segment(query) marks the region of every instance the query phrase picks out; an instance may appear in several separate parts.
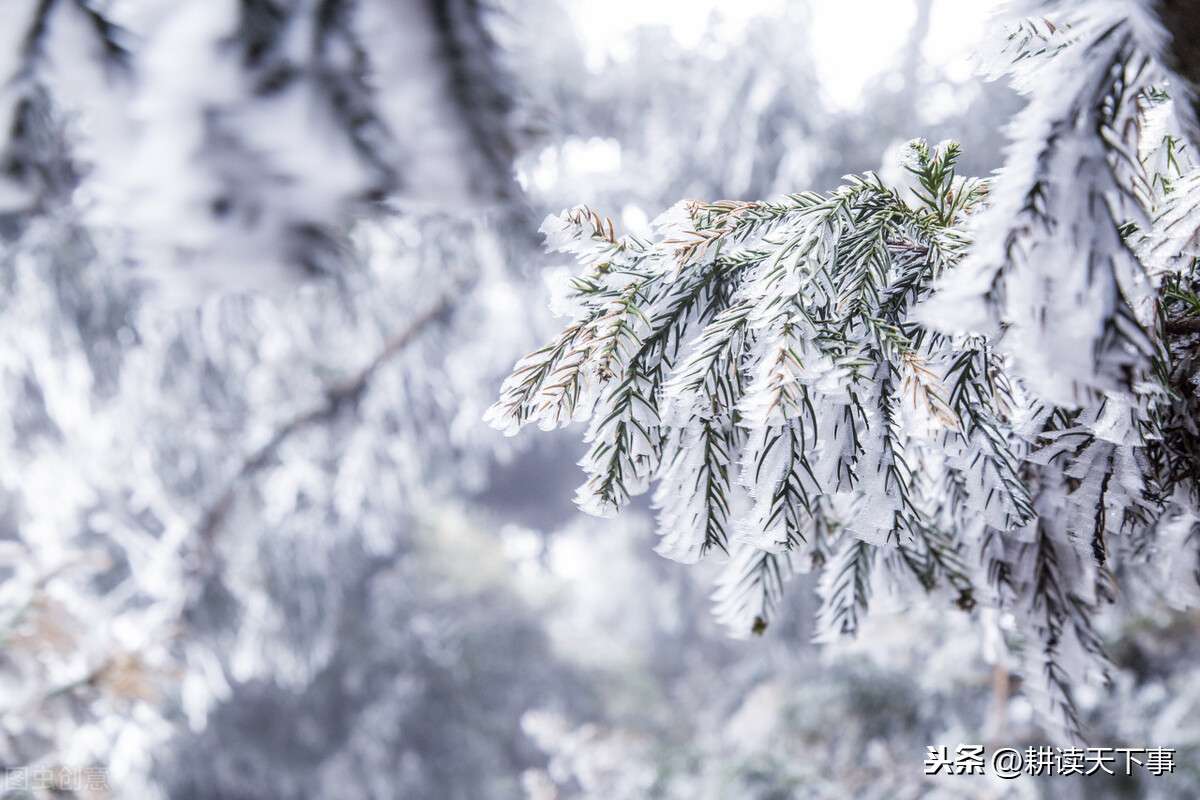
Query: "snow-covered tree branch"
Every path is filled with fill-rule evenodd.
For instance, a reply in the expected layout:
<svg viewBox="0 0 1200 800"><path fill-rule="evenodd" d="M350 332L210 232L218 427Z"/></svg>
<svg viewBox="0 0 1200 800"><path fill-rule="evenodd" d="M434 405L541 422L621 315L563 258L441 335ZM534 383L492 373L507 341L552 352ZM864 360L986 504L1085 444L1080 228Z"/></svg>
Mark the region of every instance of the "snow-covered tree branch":
<svg viewBox="0 0 1200 800"><path fill-rule="evenodd" d="M1012 126L1013 143L1003 172L988 181L959 177L957 144L909 144L906 185L887 185L874 174L852 176L833 192L792 194L769 202L683 202L658 218L652 237L618 236L612 221L583 206L546 219L548 247L574 255L583 269L560 293L569 324L550 344L519 361L487 419L510 435L529 422L549 429L588 419L580 508L607 517L653 486L662 555L689 563L716 552L729 561L715 594L718 613L737 633L762 633L777 613L785 582L794 572L820 572L820 638L856 633L875 592L933 592L963 610L983 604L1012 614L1010 645L1023 654L1024 678L1044 709L1070 737L1081 735L1073 695L1090 680L1105 682L1109 665L1094 625L1120 581L1161 581L1156 569L1198 561L1192 540L1170 532L1197 516L1194 405L1195 238L1190 84L1169 65L1181 63L1149 3L1095 3L1026 6L999 50L1030 102ZM1195 575L1159 585L1173 601L1190 606L1199 588Z"/></svg>

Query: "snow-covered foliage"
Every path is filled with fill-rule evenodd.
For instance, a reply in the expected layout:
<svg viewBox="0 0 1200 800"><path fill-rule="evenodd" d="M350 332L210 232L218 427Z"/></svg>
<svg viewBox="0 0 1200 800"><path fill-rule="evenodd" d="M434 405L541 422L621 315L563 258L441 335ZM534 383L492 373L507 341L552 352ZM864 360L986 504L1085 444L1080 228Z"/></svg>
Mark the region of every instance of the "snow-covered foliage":
<svg viewBox="0 0 1200 800"><path fill-rule="evenodd" d="M494 234L471 223L442 218L396 218L361 226L343 286L314 286L284 304L262 298L230 297L186 314L165 315L129 291L111 242L92 236L66 213L32 222L0 255L5 294L3 385L20 410L3 425L4 625L3 759L12 764L105 765L113 784L144 797L155 751L180 725L202 727L211 706L243 683L267 676L303 685L336 658L344 584L320 575L336 562L348 576L377 562L394 567L408 556L401 546L416 514L448 488L472 491L492 448L478 424L486 391L523 334ZM498 349L495 335L482 340L469 331L510 330L515 341ZM432 465L424 453L443 454Z"/></svg>
<svg viewBox="0 0 1200 800"><path fill-rule="evenodd" d="M673 706L670 724L660 728L636 719L612 723L574 720L562 712L532 711L523 718L523 729L551 757L545 769L531 770L524 777L527 800L638 800L645 797L696 800L793 798L899 800L1077 800L1108 795L1188 800L1199 788L1194 772L1182 768L1159 777L1138 769L1126 777L1118 755L1113 776L1101 771L1058 778L1031 772L1006 781L991 775L914 775L914 752L924 753L928 742L1002 742L1025 755L1047 748L1045 735L1032 722L1029 703L1006 695L1014 680L1001 669L990 676L961 644L973 640L967 626L948 624L926 608L913 619L929 627L923 633L891 616L863 631L877 638L873 646L844 650L821 659L795 652L758 657L773 664L769 669L731 671L695 690L710 700L700 707ZM1199 707L1200 688L1193 675L1143 681L1131 671L1119 673L1112 692L1092 698L1084 714L1098 741L1140 743L1169 735L1179 764L1192 762L1200 745L1195 726L1179 724ZM881 658L884 640L899 658ZM1156 629L1160 642L1172 634Z"/></svg>
<svg viewBox="0 0 1200 800"><path fill-rule="evenodd" d="M1156 602L1139 602L1143 613L1122 627L1105 629L1115 660L1112 690L1080 692L1080 714L1094 741L1135 746L1166 740L1176 749L1177 771L1159 777L1140 770L1124 776L1119 757L1113 777L1102 772L1058 778L1028 774L1006 781L994 775L922 775L914 763L932 745L959 742L1041 749L1051 741L1013 669L1020 661L997 637L1016 623L1003 614L947 615L936 598L902 598L874 610L855 639L842 639L816 653L802 639L808 620L789 619L774 635L750 642L730 641L693 607L701 576L659 560L663 577L649 587L645 571L655 563L641 543L646 520L636 510L617 523L581 519L548 541L550 569L565 561L579 564L579 571L556 570L563 587L550 590L559 621L569 634L555 649L605 673L605 714L574 715L550 704L526 713L521 727L550 757L545 767L524 776L527 800L639 800L645 796L697 800L855 797L1020 800L1074 800L1111 794L1183 800L1197 793L1198 776L1186 767L1200 752L1200 730L1188 721L1200 706L1200 686L1192 669L1182 667L1196 652L1193 623L1184 615L1168 615ZM613 664L596 654L619 651L626 661ZM611 586L640 586L642 591L612 592ZM659 647L642 646L647 636Z"/></svg>
<svg viewBox="0 0 1200 800"><path fill-rule="evenodd" d="M820 639L856 633L876 590L932 591L965 611L981 605L1013 613L1028 689L1068 736L1081 733L1073 695L1110 672L1095 624L1121 579L1160 581L1155 569L1173 571L1165 593L1184 606L1196 597L1194 371L1195 259L1172 248L1194 242L1189 149L1166 104L1176 78L1162 66L1163 31L1146 8L1099 2L1061 8L1062 19L1022 21L1004 47L1031 96L1004 172L991 181L956 176L957 145L909 145L906 186L888 186L873 174L855 176L829 194L797 193L767 202L682 202L657 219L651 237L618 236L612 221L582 206L544 223L549 248L574 255L584 268L564 291L570 322L552 342L518 362L487 419L510 434L531 421L549 429L588 419L579 504L588 513L611 516L654 485L662 555L687 563L714 552L729 558L715 594L718 615L740 633L762 633L775 616L785 581L797 572L820 572Z"/></svg>
<svg viewBox="0 0 1200 800"><path fill-rule="evenodd" d="M381 2L237 0L132 0L111 5L78 0L14 0L5 11L0 103L0 213L34 209L77 186L95 222L126 231L138 267L192 304L204 292L289 287L312 275L340 273L346 257L345 231L354 221L396 206L475 210L511 207L519 199L511 180L512 138L507 114L512 98L484 20L486 7L475 0ZM62 146L73 159L52 158L44 142L60 136L61 119L71 121Z"/></svg>
<svg viewBox="0 0 1200 800"><path fill-rule="evenodd" d="M506 251L523 247L488 224L496 209L515 215L521 202L511 175L504 82L476 3L38 2L16 1L4 7L0 131L0 270L3 341L0 377L10 409L0 428L0 635L4 642L0 673L0 763L6 768L79 769L99 765L120 796L160 797L169 781L153 773L183 729L203 730L210 711L259 680L296 691L338 668L339 614L362 613L333 570L366 589L372 572L408 564L407 533L434 496L475 491L495 441L478 435L487 390L529 332L530 316L520 313ZM411 119L403 109L418 94L429 120ZM395 610L395 580L373 594ZM315 272L334 272L338 279L300 283ZM211 293L266 288L274 296ZM413 40L396 55L397 29Z"/></svg>
<svg viewBox="0 0 1200 800"><path fill-rule="evenodd" d="M1081 182L1112 202L1104 228L1077 225L1029 251L1126 245L1136 261L1112 262L1143 350L1118 347L1073 363L1067 383L1015 350L1030 322L996 299L997 326L964 329L959 311L980 310L956 282L1011 222L997 210L1024 177L1017 161L999 179L959 176L988 171L1012 99L925 63L943 0L919 0L906 58L862 94L860 109L833 109L809 25L829 3L727 25L717 2L696 45L678 37L694 14L625 37L560 0L12 0L0 12L0 772L102 770L113 797L927 797L934 787L913 778L925 746L984 737L1044 743L1031 698L1058 726L1089 729L1102 744L1166 744L1195 761L1197 703L1191 618L1162 608L1197 603L1195 344L1200 297L1193 272L1199 202L1177 53L1164 70L1160 47L1178 43L1141 12L1127 22L1133 49L1110 51L1095 20L1118 20L1117 3L1049 4L1002 42L1042 120L1028 121L1018 153L1037 149L1039 130L1064 131L1054 168L1137 151ZM480 421L513 357L554 333L524 205L544 212L586 197L620 212L615 222L580 206L545 225L553 245L579 258L583 276L556 282L551 308L569 318L567 332L523 363L489 418L502 428L588 422L588 510L609 514L652 495L662 535L650 550L642 507L617 522L575 518L565 529L570 431L521 454ZM916 135L964 136L971 148L918 145L828 193L676 206L652 225L645 213L683 196L758 197L792 187L833 185ZM1096 52L1146 55L1101 94L1103 110L1068 96L1107 80L1093 63ZM1091 282L1043 305L1098 320ZM1106 121L1101 149L1055 114ZM709 581L736 639L700 610ZM1016 283L1043 269L1040 258L1012 264ZM1186 774L1163 796L1196 797ZM1109 674L1113 688L1097 693L1082 676ZM935 314L931 303L958 292L965 299ZM945 796L966 796L978 786L949 784ZM1056 194L1055 214L1079 211Z"/></svg>
<svg viewBox="0 0 1200 800"><path fill-rule="evenodd" d="M942 330L971 330L991 337L999 350L1007 355L1031 392L1058 405L1075 408L1108 392L1129 393L1145 381L1155 349L1146 328L1152 326L1148 283L1144 269L1122 229L1126 224L1148 229L1156 198L1138 149L1144 144L1142 118L1166 84L1180 89L1181 81L1161 66L1163 32L1147 3L1029 4L1049 18L1024 20L1010 35L1005 54L1016 59L1017 85L1029 94L1029 103L1012 125L1012 143L1003 173L994 183L988 209L979 219L971 254L945 285L926 313Z"/></svg>

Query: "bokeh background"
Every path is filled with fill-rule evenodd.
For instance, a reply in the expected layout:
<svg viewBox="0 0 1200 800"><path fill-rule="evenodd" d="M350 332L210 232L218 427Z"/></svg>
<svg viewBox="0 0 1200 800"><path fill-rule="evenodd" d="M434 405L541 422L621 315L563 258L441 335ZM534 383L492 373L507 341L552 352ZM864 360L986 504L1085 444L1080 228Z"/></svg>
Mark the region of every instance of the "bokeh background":
<svg viewBox="0 0 1200 800"><path fill-rule="evenodd" d="M741 1L511 0L488 15L512 105L514 183L501 213L456 214L407 205L346 235L351 270L288 292L212 296L197 304L133 280L125 239L96 225L84 197L29 219L0 216L0 364L8 414L0 428L0 625L0 761L7 769L104 767L109 788L90 795L141 798L671 799L1200 797L1200 699L1195 620L1167 614L1105 629L1119 667L1112 692L1081 697L1095 744L1179 748L1175 775L1060 780L924 777L926 747L976 742L1019 747L1048 744L1000 647L969 614L938 607L879 605L856 641L812 644L812 585L792 583L785 618L761 638L733 639L709 618L710 569L675 565L654 554L648 502L611 521L586 518L573 507L581 429L505 438L480 421L509 367L554 331L547 278L573 265L541 252L535 229L543 216L585 202L635 234L680 198L747 199L836 186L842 175L870 170L896 175L899 148L912 137L960 140L966 172L985 176L1003 162L1004 125L1022 102L1007 86L978 77L971 58L990 34L989 3L954 0Z"/></svg>

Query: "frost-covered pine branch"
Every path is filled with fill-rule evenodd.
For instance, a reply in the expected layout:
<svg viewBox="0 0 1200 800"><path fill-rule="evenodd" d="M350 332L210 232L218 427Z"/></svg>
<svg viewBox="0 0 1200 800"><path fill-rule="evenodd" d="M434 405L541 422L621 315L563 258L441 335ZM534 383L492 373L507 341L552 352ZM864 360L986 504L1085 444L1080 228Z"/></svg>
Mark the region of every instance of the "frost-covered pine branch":
<svg viewBox="0 0 1200 800"><path fill-rule="evenodd" d="M748 620L768 620L795 559L806 570L854 538L876 545L921 540L927 558L944 550L928 544L933 512L914 483L926 460L921 443L948 440L1000 467L954 483L961 497L1005 520L1027 520L1030 501L1012 477L1012 465L983 432L1009 414L989 370L969 370L961 359L949 372L957 382L947 387L940 373L953 359L952 339L928 333L911 322L910 313L937 276L957 262L967 243L956 227L985 197L985 184L955 176L956 145L931 150L918 142L911 151L915 190L908 199L870 174L827 195L799 194L771 203L682 204L658 220L656 241L617 237L610 222L583 208L546 222L553 245L577 255L587 267L567 290L575 316L557 342L521 361L488 419L511 432L532 420L551 428L583 416L592 419L580 504L591 512L612 513L656 480L663 554L690 562L708 553L740 551L723 594L748 586L762 596L756 602L721 601L724 608L757 608ZM948 461L943 470L951 478L965 471ZM751 556L754 549L789 556Z"/></svg>
<svg viewBox="0 0 1200 800"><path fill-rule="evenodd" d="M1196 507L1195 359L1197 196L1185 129L1171 112L1174 75L1161 62L1162 31L1143 8L1129 18L1098 2L1076 12L1021 21L1001 48L1032 100L1015 127L1016 141L1005 171L991 182L956 176L957 144L908 146L908 186L889 186L874 175L851 176L833 192L792 194L770 202L681 203L656 220L652 238L618 236L611 221L583 206L545 221L549 247L575 255L583 270L562 292L569 323L557 340L518 363L487 419L510 434L532 421L547 429L590 419L579 506L590 513L611 514L653 486L663 555L688 563L716 552L729 561L715 596L719 615L739 633L762 633L777 613L784 584L795 572L819 571L821 638L854 634L877 591L924 591L968 612L982 604L1011 613L1030 691L1067 736L1081 736L1074 695L1083 683L1109 674L1096 616L1114 598L1115 581L1149 577L1148 562L1196 564L1186 533ZM1168 592L1179 602L1192 603L1195 587Z"/></svg>

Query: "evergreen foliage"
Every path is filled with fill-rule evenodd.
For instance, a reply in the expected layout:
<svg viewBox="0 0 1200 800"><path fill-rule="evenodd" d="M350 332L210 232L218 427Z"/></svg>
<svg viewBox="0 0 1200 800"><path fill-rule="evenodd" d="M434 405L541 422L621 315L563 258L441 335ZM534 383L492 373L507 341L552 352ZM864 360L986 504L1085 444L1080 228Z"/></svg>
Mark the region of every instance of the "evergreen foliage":
<svg viewBox="0 0 1200 800"><path fill-rule="evenodd" d="M1197 518L1195 399L1195 171L1168 90L1183 85L1156 55L1164 34L1147 7L1126 16L1095 2L1076 12L1061 8L1058 22L1023 19L1001 47L1031 102L1013 126L1014 143L1004 172L989 181L958 176L959 146L909 143L906 186L889 186L873 173L849 177L833 192L791 194L769 202L683 202L655 220L653 237L618 236L611 221L582 205L545 221L548 247L575 256L583 270L564 290L571 321L556 340L518 363L487 419L510 434L531 421L549 429L588 419L579 506L590 514L612 515L654 484L661 554L688 564L713 553L728 558L715 595L718 614L739 634L762 633L777 615L785 581L797 572L820 572L820 639L855 634L878 586L933 593L965 611L982 604L1012 614L1012 644L1023 653L1026 680L1061 731L1082 735L1073 696L1087 680L1107 681L1109 664L1096 629L1097 613L1114 599L1118 583L1153 575L1152 565L1197 564L1193 535L1181 533ZM1178 604L1195 602L1195 571L1172 581L1165 592Z"/></svg>

